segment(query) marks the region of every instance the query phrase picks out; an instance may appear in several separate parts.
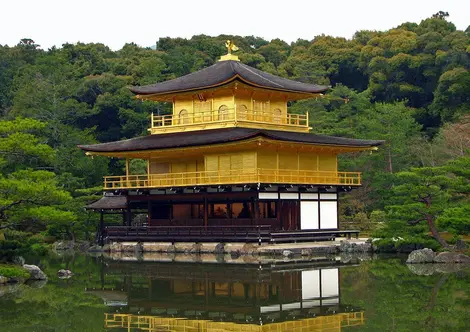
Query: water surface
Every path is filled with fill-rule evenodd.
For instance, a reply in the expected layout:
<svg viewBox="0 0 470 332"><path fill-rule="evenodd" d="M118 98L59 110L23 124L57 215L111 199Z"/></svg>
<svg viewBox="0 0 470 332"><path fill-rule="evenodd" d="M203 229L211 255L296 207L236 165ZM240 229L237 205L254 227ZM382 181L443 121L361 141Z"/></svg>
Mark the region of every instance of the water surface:
<svg viewBox="0 0 470 332"><path fill-rule="evenodd" d="M38 264L50 277L47 283L37 283L0 288L0 331L205 331L209 332L234 331L468 331L470 326L470 270L451 267L423 266L409 267L403 263L403 257L374 258L370 257L302 263L280 262L264 265L253 262L224 263L222 259L209 264L180 262L173 256L165 262L144 262L125 257L120 260L74 254L60 256L56 255L40 258L28 258L28 263ZM75 274L71 279L59 279L55 273L62 268L71 269Z"/></svg>

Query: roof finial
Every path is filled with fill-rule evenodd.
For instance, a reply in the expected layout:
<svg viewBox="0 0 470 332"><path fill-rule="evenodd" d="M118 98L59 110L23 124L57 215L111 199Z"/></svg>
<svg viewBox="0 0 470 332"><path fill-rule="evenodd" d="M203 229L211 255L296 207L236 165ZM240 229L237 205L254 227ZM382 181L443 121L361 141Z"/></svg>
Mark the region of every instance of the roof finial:
<svg viewBox="0 0 470 332"><path fill-rule="evenodd" d="M231 40L227 40L225 44L225 46L227 49L227 54L221 57L219 61L224 61L228 60L239 61L238 56L232 54L232 51L237 51L238 49L238 48Z"/></svg>
<svg viewBox="0 0 470 332"><path fill-rule="evenodd" d="M227 54L231 54L233 50L234 51L237 51L238 49L238 48L231 40L227 40L225 44L226 48L227 46L228 52Z"/></svg>

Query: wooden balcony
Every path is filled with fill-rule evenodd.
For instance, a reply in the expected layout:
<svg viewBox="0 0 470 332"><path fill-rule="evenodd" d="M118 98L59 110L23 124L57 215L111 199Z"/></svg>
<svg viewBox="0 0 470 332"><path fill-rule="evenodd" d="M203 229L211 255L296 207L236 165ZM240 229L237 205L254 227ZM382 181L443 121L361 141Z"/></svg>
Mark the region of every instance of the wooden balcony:
<svg viewBox="0 0 470 332"><path fill-rule="evenodd" d="M152 114L151 119L151 127L149 130L152 134L156 134L187 131L233 127L242 127L301 132L309 132L308 119L308 113L304 114L280 114L273 111L243 110L232 109L216 110L193 113L183 114L178 116L174 115L166 115L160 116Z"/></svg>
<svg viewBox="0 0 470 332"><path fill-rule="evenodd" d="M226 171L227 170L175 173L161 174L118 176L106 176L104 179L104 189L108 190L115 189L129 189L162 188L196 186L229 185L259 183L278 184L319 185L338 185L357 186L361 185L361 173L357 172L307 171L309 170L291 170L263 169L260 168L256 169L245 169Z"/></svg>

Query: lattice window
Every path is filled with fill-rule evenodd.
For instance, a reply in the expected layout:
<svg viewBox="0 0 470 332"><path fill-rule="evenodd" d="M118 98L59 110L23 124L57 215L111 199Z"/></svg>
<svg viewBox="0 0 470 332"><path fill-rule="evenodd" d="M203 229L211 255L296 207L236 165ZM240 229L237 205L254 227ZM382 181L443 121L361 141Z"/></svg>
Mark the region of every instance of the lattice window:
<svg viewBox="0 0 470 332"><path fill-rule="evenodd" d="M219 107L218 114L218 119L221 120L228 120L229 117L228 108L226 105L223 105Z"/></svg>
<svg viewBox="0 0 470 332"><path fill-rule="evenodd" d="M178 122L178 124L188 124L189 122L189 114L187 110L186 109L182 109L179 113Z"/></svg>

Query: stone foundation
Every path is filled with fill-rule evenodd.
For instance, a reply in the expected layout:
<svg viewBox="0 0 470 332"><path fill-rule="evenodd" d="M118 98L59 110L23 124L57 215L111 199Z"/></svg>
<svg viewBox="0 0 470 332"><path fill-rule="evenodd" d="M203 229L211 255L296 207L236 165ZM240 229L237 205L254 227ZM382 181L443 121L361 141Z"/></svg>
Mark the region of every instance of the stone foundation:
<svg viewBox="0 0 470 332"><path fill-rule="evenodd" d="M292 257L308 257L314 255L333 255L341 252L348 253L365 253L372 252L372 245L364 239L348 240L321 242L297 243L267 244L260 245L241 243L183 243L147 242L143 243L135 242L126 242L106 244L104 247L94 246L90 248L90 252L122 253L125 257L125 253L133 254L138 253L150 254L153 253L203 254L230 255L237 258L241 256L269 256Z"/></svg>

